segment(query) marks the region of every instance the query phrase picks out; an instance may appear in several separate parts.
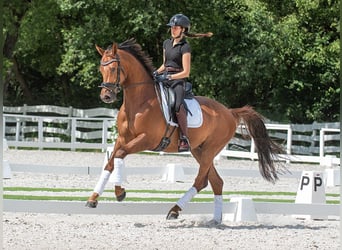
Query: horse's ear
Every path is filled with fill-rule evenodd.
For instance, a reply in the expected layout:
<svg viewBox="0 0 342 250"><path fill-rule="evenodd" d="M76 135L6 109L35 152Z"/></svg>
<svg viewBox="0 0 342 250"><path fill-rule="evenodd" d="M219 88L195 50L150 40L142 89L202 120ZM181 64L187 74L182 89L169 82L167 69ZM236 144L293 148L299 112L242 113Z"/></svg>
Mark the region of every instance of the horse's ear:
<svg viewBox="0 0 342 250"><path fill-rule="evenodd" d="M95 46L97 50L101 56L103 55L105 50L100 47L99 46L95 44Z"/></svg>
<svg viewBox="0 0 342 250"><path fill-rule="evenodd" d="M112 49L112 53L114 56L117 52L118 47L117 43L113 43Z"/></svg>

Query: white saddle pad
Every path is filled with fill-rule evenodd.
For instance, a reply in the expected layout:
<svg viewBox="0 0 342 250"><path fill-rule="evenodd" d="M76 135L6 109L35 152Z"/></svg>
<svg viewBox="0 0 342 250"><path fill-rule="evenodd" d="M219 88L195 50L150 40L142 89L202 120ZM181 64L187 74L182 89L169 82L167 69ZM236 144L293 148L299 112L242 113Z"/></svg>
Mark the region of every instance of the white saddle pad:
<svg viewBox="0 0 342 250"><path fill-rule="evenodd" d="M197 100L193 98L194 99L185 99L187 106L190 111L187 116L188 126L190 128L197 128L201 126L203 122L203 118L202 111L199 104ZM169 124L173 126L178 126L178 124L173 121L171 117L169 112L165 95L164 91L161 91L162 102L163 112L165 118L168 123ZM160 89L164 89L161 83L160 84Z"/></svg>

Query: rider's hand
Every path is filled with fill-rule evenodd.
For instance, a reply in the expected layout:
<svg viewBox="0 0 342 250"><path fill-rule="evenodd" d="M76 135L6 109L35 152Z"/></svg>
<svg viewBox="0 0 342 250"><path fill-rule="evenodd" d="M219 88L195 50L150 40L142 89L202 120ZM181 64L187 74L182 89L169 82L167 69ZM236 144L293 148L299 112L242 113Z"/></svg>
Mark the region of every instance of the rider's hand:
<svg viewBox="0 0 342 250"><path fill-rule="evenodd" d="M170 80L170 76L165 72L163 74L159 74L155 71L154 73L153 71L153 74L155 81L164 83L165 82Z"/></svg>
<svg viewBox="0 0 342 250"><path fill-rule="evenodd" d="M154 78L158 76L158 71L156 70L155 72L154 70L152 74L154 79L156 79Z"/></svg>

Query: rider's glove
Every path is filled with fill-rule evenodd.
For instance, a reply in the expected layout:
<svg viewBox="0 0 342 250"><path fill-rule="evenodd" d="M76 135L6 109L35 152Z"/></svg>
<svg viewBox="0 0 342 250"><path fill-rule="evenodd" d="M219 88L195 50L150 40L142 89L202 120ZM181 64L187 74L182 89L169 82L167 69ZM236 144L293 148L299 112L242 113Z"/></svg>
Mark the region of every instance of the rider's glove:
<svg viewBox="0 0 342 250"><path fill-rule="evenodd" d="M158 75L158 71L153 71L153 73L152 73L154 80Z"/></svg>
<svg viewBox="0 0 342 250"><path fill-rule="evenodd" d="M162 83L166 82L170 80L170 76L165 72L163 74L159 74L155 71L154 73L153 71L154 80L158 82L162 82Z"/></svg>

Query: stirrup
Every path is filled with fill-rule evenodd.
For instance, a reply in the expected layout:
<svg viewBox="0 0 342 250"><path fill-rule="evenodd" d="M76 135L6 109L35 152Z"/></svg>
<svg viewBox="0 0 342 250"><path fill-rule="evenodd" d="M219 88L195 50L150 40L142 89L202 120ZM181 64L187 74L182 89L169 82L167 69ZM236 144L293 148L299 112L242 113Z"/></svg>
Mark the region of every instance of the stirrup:
<svg viewBox="0 0 342 250"><path fill-rule="evenodd" d="M180 152L186 152L190 150L190 146L188 138L184 136L183 136L179 139L179 143L178 150Z"/></svg>

